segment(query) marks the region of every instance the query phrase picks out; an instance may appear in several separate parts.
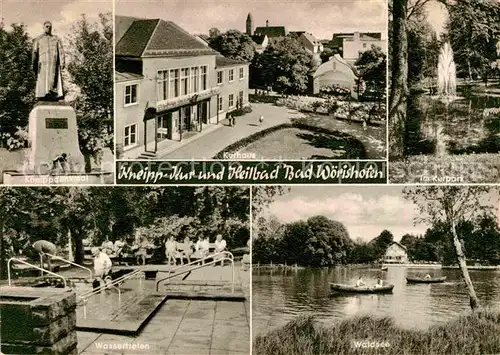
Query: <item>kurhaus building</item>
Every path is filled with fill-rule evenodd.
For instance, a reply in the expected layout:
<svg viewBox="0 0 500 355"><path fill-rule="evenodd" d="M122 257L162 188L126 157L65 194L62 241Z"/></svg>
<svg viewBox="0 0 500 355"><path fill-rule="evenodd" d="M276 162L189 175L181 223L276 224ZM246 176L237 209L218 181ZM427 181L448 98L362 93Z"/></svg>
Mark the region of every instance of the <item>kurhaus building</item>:
<svg viewBox="0 0 500 355"><path fill-rule="evenodd" d="M217 125L225 118L227 113L239 107L248 105L248 63L225 58L171 21L115 16L115 92L117 149L123 152L122 157L126 159L141 158L154 158L161 150L202 131L211 125Z"/></svg>

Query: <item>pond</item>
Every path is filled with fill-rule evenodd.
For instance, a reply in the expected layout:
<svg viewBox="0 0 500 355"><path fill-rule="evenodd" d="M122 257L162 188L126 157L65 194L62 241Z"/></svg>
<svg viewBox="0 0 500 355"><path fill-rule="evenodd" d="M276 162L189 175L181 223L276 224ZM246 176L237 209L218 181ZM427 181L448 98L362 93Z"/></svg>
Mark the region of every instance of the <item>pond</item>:
<svg viewBox="0 0 500 355"><path fill-rule="evenodd" d="M479 95L462 89L457 99L446 103L438 97L425 94L412 94L408 101L408 121L406 130L407 150L408 155L429 154L442 155L448 153L455 154L477 152L486 152L497 153L489 148L483 147L488 139L498 133L495 128L499 123L492 122L492 118L484 115L485 108L500 108L500 96Z"/></svg>
<svg viewBox="0 0 500 355"><path fill-rule="evenodd" d="M337 268L333 269L302 269L289 272L254 270L252 284L253 300L253 335L259 335L281 326L299 315L314 315L319 321L329 324L335 321L353 316L366 314L391 317L400 327L422 329L454 319L460 314L470 310L468 295L459 270L411 269L400 267L390 267L386 273L375 269ZM500 271L470 271L470 275L482 306L500 307ZM396 285L392 294L373 294L333 295L330 291L329 282L350 284L354 285L356 280L361 274L366 284L375 284L377 276L381 276L384 282ZM406 284L405 276L417 273L428 273L434 276L446 276L447 280L440 284Z"/></svg>

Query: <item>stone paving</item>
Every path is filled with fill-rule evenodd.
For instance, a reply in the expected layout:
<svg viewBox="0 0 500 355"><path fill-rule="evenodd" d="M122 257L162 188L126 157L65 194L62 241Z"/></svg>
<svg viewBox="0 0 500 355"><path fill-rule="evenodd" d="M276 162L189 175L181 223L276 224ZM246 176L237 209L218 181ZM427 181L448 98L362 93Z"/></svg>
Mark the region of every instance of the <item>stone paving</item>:
<svg viewBox="0 0 500 355"><path fill-rule="evenodd" d="M172 354L187 355L250 354L250 304L249 300L250 284L250 271L241 271L240 266L237 262L235 268L235 287L237 292L242 291L247 298L247 302L238 302L207 300L184 300L168 299L139 334L134 337L78 331L78 353L82 355L107 354L148 354L159 355ZM210 283L223 282L226 288L231 278L231 267L227 263L224 267L218 266L199 269L192 272L185 281L189 284ZM166 270L171 268L165 265L147 265L139 268L147 270L155 269ZM149 289L154 285L155 281L146 280L145 287ZM174 281L167 289L175 291L176 285ZM157 279L167 274L159 273Z"/></svg>
<svg viewBox="0 0 500 355"><path fill-rule="evenodd" d="M194 354L250 354L250 339L249 316L247 302L173 300L167 301L137 337L81 332L77 332L78 338L78 353L82 355L107 354L180 354L185 355Z"/></svg>
<svg viewBox="0 0 500 355"><path fill-rule="evenodd" d="M158 159L210 159L229 145L234 143L248 136L270 127L285 123L290 123L292 117L297 117L301 114L296 111L283 107L274 106L270 104L260 103L252 103L252 112L236 118L236 123L234 127L230 127L227 120L222 120L220 124L222 126L205 134L200 134L199 137L193 137L191 142L186 142L181 146L171 146L169 151L158 155ZM258 124L260 115L264 115L264 121L262 125Z"/></svg>

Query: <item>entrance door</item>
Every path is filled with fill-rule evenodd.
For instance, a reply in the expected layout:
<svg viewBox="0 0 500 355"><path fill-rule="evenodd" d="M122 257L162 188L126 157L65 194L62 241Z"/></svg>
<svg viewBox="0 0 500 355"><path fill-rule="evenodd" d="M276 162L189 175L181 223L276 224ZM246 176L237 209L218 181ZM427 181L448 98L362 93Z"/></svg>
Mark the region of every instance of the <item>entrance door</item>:
<svg viewBox="0 0 500 355"><path fill-rule="evenodd" d="M207 101L205 101L198 104L198 108L199 118L203 124L208 124L208 111L207 107L208 105Z"/></svg>
<svg viewBox="0 0 500 355"><path fill-rule="evenodd" d="M181 111L181 120L182 130L183 132L188 131L190 130L191 112L191 108L188 106L186 107L181 108L180 113Z"/></svg>

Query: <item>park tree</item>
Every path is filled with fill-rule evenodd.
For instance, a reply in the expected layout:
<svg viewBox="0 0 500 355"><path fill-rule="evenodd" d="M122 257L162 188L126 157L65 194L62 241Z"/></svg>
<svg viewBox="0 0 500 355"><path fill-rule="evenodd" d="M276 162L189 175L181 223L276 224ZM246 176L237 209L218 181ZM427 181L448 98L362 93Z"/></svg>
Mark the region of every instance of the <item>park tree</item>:
<svg viewBox="0 0 500 355"><path fill-rule="evenodd" d="M460 72L465 73L471 81L477 75L487 78L491 69L491 62L496 59L496 43L500 30L500 3L495 0L461 0L448 7L449 11L449 21L447 25L447 30L450 41L454 50L454 58Z"/></svg>
<svg viewBox="0 0 500 355"><path fill-rule="evenodd" d="M391 232L387 230L383 230L378 236L373 239L368 243L373 250L374 257L378 260L378 259L382 258L390 244L394 241L394 237L392 233Z"/></svg>
<svg viewBox="0 0 500 355"><path fill-rule="evenodd" d="M248 35L236 30L230 30L226 32L218 34L219 35L209 37L209 45L224 56L233 59L247 62L251 62L255 54L255 48L252 40Z"/></svg>
<svg viewBox="0 0 500 355"><path fill-rule="evenodd" d="M309 76L315 64L312 54L308 52L302 47L298 41L290 37L280 37L271 40L263 53L259 57L259 61L254 67L260 74L258 85L267 87L272 86L281 92L287 94L293 94L305 92L308 86Z"/></svg>
<svg viewBox="0 0 500 355"><path fill-rule="evenodd" d="M11 135L17 131L17 127L23 127L27 125L29 114L35 102L35 97L34 90L36 81L31 64L31 57L32 43L27 33L24 25L13 24L10 29L6 28L0 23L0 74L0 113L0 133L10 133Z"/></svg>
<svg viewBox="0 0 500 355"><path fill-rule="evenodd" d="M482 215L491 215L493 212L490 200L492 196L493 188L484 186L426 186L424 187L408 187L403 190L403 194L405 198L413 202L417 207L419 211L419 216L415 220L416 223L421 222L426 222L432 225L439 223L447 225L450 229L452 239L456 254L456 258L460 268L469 293L471 309L475 310L480 305L473 285L468 272L462 241L464 237L460 235L457 227L460 222L471 221Z"/></svg>
<svg viewBox="0 0 500 355"><path fill-rule="evenodd" d="M367 87L366 92L372 92L377 100L382 100L385 96L386 92L387 62L386 55L379 46L373 46L370 50L363 52L355 64L360 74L361 79L365 82Z"/></svg>
<svg viewBox="0 0 500 355"><path fill-rule="evenodd" d="M91 169L91 159L99 163L105 147L113 150L113 62L113 26L111 14L100 14L100 23L90 23L84 15L76 24L73 29L74 33L69 39L70 44L69 51L71 58L68 68L72 83L78 87L72 106L76 109L80 149L85 158L85 168L88 173Z"/></svg>
<svg viewBox="0 0 500 355"><path fill-rule="evenodd" d="M214 27L215 28L210 28L209 32L209 36L210 38L214 38L218 37L221 33L219 29Z"/></svg>

